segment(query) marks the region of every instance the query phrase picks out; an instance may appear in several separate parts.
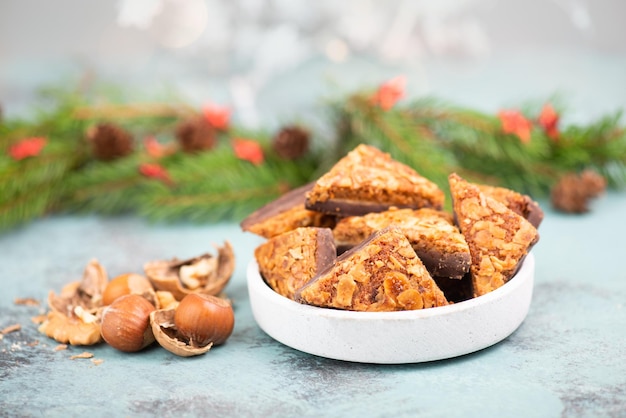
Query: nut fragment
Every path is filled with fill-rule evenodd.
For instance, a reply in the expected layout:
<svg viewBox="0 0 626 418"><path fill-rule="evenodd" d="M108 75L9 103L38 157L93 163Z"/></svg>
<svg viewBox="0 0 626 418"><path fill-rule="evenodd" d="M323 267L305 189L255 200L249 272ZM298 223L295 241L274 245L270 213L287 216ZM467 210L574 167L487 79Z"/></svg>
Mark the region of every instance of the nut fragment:
<svg viewBox="0 0 626 418"><path fill-rule="evenodd" d="M84 352L82 353L70 356L71 361L72 360L77 359L89 359L93 357L95 355L92 353L88 352Z"/></svg>
<svg viewBox="0 0 626 418"><path fill-rule="evenodd" d="M203 285L203 281L210 276L217 269L217 259L213 257L203 257L198 260L193 262L190 264L181 266L179 271L180 279L184 286L192 290L198 289Z"/></svg>
<svg viewBox="0 0 626 418"><path fill-rule="evenodd" d="M89 262L84 271L81 281L72 282L65 286L59 295L51 291L48 297L48 304L51 310L48 312L46 320L38 327L39 331L61 343L69 343L73 345L92 345L101 341L99 320L102 304L102 295L108 282L108 277L104 268L94 259Z"/></svg>
<svg viewBox="0 0 626 418"><path fill-rule="evenodd" d="M160 309L164 309L175 308L179 303L171 292L165 291L156 291L157 304L156 306Z"/></svg>
<svg viewBox="0 0 626 418"><path fill-rule="evenodd" d="M100 327L99 323L86 323L74 316L67 316L57 311L52 310L48 312L46 320L40 326L38 330L49 337L63 344L80 345L92 345L101 342Z"/></svg>
<svg viewBox="0 0 626 418"><path fill-rule="evenodd" d="M11 325L6 327L1 330L0 329L0 334L3 335L5 335L9 333L14 332L21 330L21 325L16 323L16 324Z"/></svg>
<svg viewBox="0 0 626 418"><path fill-rule="evenodd" d="M217 259L210 254L206 254L190 259L181 261L176 258L170 261L160 260L149 262L144 265L145 274L152 283L156 290L171 292L178 301L182 300L187 294L196 293L219 295L228 283L234 270L235 264L234 252L230 244L227 240L222 247L217 247L218 252Z"/></svg>
<svg viewBox="0 0 626 418"><path fill-rule="evenodd" d="M13 301L15 305L34 306L39 306L40 302L37 300L33 298L17 298Z"/></svg>

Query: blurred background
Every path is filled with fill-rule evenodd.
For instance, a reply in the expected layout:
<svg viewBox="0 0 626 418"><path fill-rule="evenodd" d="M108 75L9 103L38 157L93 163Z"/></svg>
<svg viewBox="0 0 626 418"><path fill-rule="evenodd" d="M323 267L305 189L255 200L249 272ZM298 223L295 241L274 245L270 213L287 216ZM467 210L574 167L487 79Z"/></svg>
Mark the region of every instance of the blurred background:
<svg viewBox="0 0 626 418"><path fill-rule="evenodd" d="M235 119L251 127L270 126L319 112L325 99L378 83L402 73L408 77L407 90L410 97L434 96L458 104L494 112L503 107L514 107L528 100L545 100L557 95L566 106L566 120L583 123L626 106L626 2L622 0L392 0L315 0L132 0L100 1L68 0L0 0L0 101L5 115L27 115L37 98L37 88L48 85L75 85L90 78L126 86L139 100L156 97L162 91L174 91L194 106L209 102L233 106Z"/></svg>

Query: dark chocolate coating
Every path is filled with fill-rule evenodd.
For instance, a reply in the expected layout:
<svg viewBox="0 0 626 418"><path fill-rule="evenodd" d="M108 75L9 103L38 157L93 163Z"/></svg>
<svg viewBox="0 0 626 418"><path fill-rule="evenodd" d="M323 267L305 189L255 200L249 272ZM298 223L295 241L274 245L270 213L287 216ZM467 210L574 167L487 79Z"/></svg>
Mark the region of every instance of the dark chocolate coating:
<svg viewBox="0 0 626 418"><path fill-rule="evenodd" d="M526 203L526 207L524 211L524 217L536 228L538 228L542 221L544 217L543 211L537 202L533 201L529 196L525 196Z"/></svg>
<svg viewBox="0 0 626 418"><path fill-rule="evenodd" d="M444 277L433 276L433 278L438 286L442 291L449 302L459 303L460 302L471 299L474 297L472 278L469 272L460 279L451 279Z"/></svg>
<svg viewBox="0 0 626 418"><path fill-rule="evenodd" d="M332 269L335 264L344 260L349 257L353 254L359 251L364 247L368 245L373 240L380 235L387 232L389 228L385 228L372 234L366 239L357 245L342 253L339 257L335 257L332 263L327 264L324 268L317 270L315 276L312 278L299 289L295 293L294 300L301 303L307 303L302 300L301 295L302 290L312 283L314 283L318 278L318 277L326 274ZM333 238L333 249L335 246Z"/></svg>
<svg viewBox="0 0 626 418"><path fill-rule="evenodd" d="M317 246L315 254L316 260L316 273L318 274L322 271L327 270L333 266L337 257L337 252L333 234L331 229L327 228L319 228L316 238Z"/></svg>
<svg viewBox="0 0 626 418"><path fill-rule="evenodd" d="M452 279L462 279L464 275L468 272L471 264L471 257L469 253L442 253L433 249L427 250L415 249L416 253L421 260L428 271L433 276L444 277Z"/></svg>
<svg viewBox="0 0 626 418"><path fill-rule="evenodd" d="M288 192L284 194L275 200L260 208L244 219L240 224L243 231L248 230L251 226L262 222L281 213L285 212L299 205L304 204L308 192L314 186L315 182L311 182Z"/></svg>
<svg viewBox="0 0 626 418"><path fill-rule="evenodd" d="M462 279L469 270L471 263L471 256L467 253L442 253L438 251L418 249L414 248L416 253L428 271L433 277L437 276L452 279ZM347 251L355 247L347 245L337 246L337 252L340 256Z"/></svg>
<svg viewBox="0 0 626 418"><path fill-rule="evenodd" d="M419 209L422 207L431 207L429 206L405 205L398 205L398 204L361 201L348 200L342 199L330 199L324 202L319 202L311 203L307 200L304 205L307 209L343 217L354 216L362 216L371 213L383 212L388 210L393 207L400 209Z"/></svg>

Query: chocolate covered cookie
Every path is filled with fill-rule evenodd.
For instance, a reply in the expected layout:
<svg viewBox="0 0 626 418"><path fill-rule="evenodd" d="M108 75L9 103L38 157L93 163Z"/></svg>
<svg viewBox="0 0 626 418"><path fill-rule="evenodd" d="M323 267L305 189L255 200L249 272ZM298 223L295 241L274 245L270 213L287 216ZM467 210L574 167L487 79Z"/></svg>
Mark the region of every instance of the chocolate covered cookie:
<svg viewBox="0 0 626 418"><path fill-rule="evenodd" d="M304 227L295 229L274 237L257 247L255 251L255 256L261 275L267 284L276 292L288 298L293 299L295 291L307 282L319 272L333 263L336 257L336 250L331 230L326 228Z"/></svg>
<svg viewBox="0 0 626 418"><path fill-rule="evenodd" d="M308 283L296 292L296 301L322 307L359 311L386 311L413 310L446 305L447 300L415 253L405 235L397 228L391 227L377 232L360 244L338 257L334 264L318 274Z"/></svg>
<svg viewBox="0 0 626 418"><path fill-rule="evenodd" d="M515 273L526 255L539 238L536 228L523 217L511 210L503 204L481 192L477 186L470 183L454 173L449 176L449 180L455 214L459 227L469 246L472 262L470 269L472 277L474 296L481 296L498 288L508 281Z"/></svg>
<svg viewBox="0 0 626 418"><path fill-rule="evenodd" d="M392 207L417 209L427 207L438 209L442 208L444 201L444 194L435 183L423 177L410 167L392 159L390 155L368 145L359 145L340 160L325 174L317 180L307 196L305 205L307 209L340 216L358 216L373 212L381 212Z"/></svg>
<svg viewBox="0 0 626 418"><path fill-rule="evenodd" d="M244 219L240 225L242 230L254 233L266 238L270 238L295 229L301 227L332 227L335 221L334 217L318 212L305 209L306 194L313 187L314 183L310 183L285 193L285 194L257 210Z"/></svg>
<svg viewBox="0 0 626 418"><path fill-rule="evenodd" d="M471 259L469 249L464 237L453 223L451 214L433 209L422 208L417 210L407 209L393 209L383 212L345 218L339 221L333 230L333 234L339 253L357 245L373 233L393 225L399 228L409 241L417 254L431 275L444 278L461 279L469 270Z"/></svg>

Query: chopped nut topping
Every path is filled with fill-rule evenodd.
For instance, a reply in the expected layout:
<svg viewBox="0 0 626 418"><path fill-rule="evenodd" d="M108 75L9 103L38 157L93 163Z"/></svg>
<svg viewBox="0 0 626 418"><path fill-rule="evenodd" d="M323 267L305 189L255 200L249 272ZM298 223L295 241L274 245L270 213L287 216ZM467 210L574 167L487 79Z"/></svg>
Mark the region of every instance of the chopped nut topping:
<svg viewBox="0 0 626 418"><path fill-rule="evenodd" d="M451 216L447 213L432 209L423 208L418 210L396 208L383 212L345 218L339 221L333 231L338 248L349 248L361 242L373 233L392 225L400 228L410 242L413 249L433 276L441 276L461 279L469 269L471 259L467 242L457 227L453 225Z"/></svg>
<svg viewBox="0 0 626 418"><path fill-rule="evenodd" d="M307 282L324 267L336 259L336 251L331 231L326 228L319 228L309 227L296 229L277 236L270 239L255 250L255 255L261 274L268 285L276 292L292 300L296 291Z"/></svg>
<svg viewBox="0 0 626 418"><path fill-rule="evenodd" d="M447 305L447 300L411 247L411 245L399 228L390 227L376 233L363 243L339 257L332 267L320 273L296 293L296 300L318 306L360 311L390 311L418 309Z"/></svg>
<svg viewBox="0 0 626 418"><path fill-rule="evenodd" d="M477 186L469 183L456 174L451 174L449 180L453 198L454 209L459 220L461 231L468 243L472 259L471 270L475 296L483 295L503 285L514 275L518 265L539 238L536 228L523 217L509 209L503 204L483 194Z"/></svg>
<svg viewBox="0 0 626 418"><path fill-rule="evenodd" d="M268 241L256 247L255 256L262 277L275 292L299 302L322 307L363 311L386 311L420 309L460 302L482 295L503 285L514 275L527 254L538 239L537 228L543 218L542 209L530 197L505 188L468 183L454 173L448 177L453 198L454 213L443 212L444 195L438 186L412 169L372 146L361 144L336 163L329 171L318 179L272 202L250 216L241 224L242 229L265 237ZM336 253L323 268L317 263L320 241L313 238L319 229L331 231ZM317 215L324 215L334 220L325 229L309 221ZM182 282L193 287L195 277L187 277Z"/></svg>
<svg viewBox="0 0 626 418"><path fill-rule="evenodd" d="M444 195L437 185L419 174L410 167L392 159L390 155L370 146L361 144L339 161L328 172L318 179L314 186L307 196L306 208L311 209L322 209L327 201L338 200L358 205L364 202L387 207L393 206L417 208L426 207L441 208L444 201Z"/></svg>

